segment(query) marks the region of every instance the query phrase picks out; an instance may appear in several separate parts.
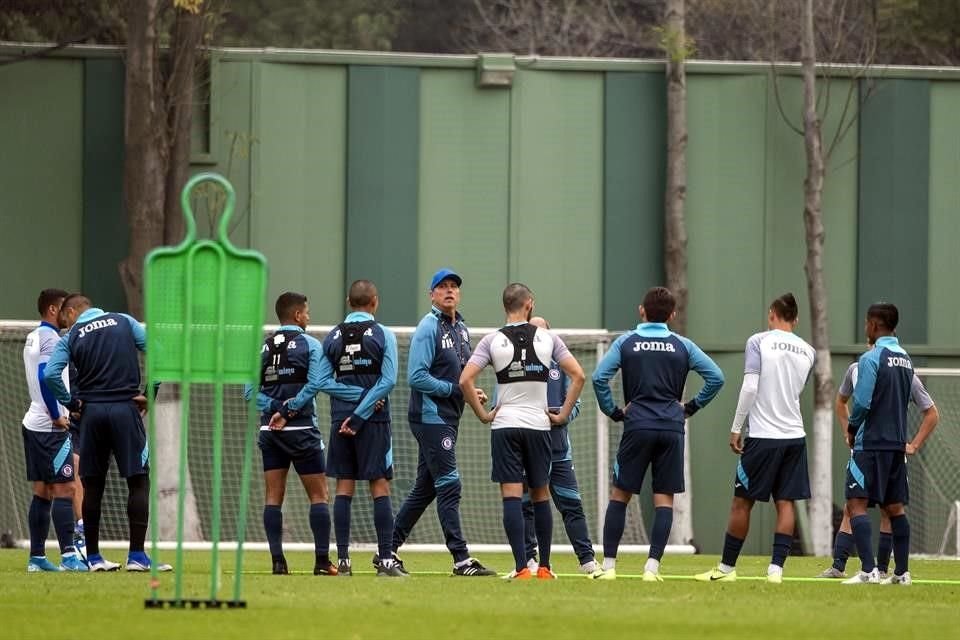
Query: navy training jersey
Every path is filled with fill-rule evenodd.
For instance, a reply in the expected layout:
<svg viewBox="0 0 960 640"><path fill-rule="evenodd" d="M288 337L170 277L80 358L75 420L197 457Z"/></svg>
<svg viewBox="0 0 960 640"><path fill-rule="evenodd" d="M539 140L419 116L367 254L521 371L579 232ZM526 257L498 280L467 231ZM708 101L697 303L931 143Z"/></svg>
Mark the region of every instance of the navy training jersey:
<svg viewBox="0 0 960 640"><path fill-rule="evenodd" d="M138 351L146 351L146 338L144 328L131 316L119 313L109 313L97 308L88 308L79 317L68 333L57 345L44 373L47 385L52 389L59 400L65 404L72 399L61 377L63 369L72 364L76 369L74 397L85 402L126 402L141 393L141 378Z"/></svg>
<svg viewBox="0 0 960 640"><path fill-rule="evenodd" d="M459 312L453 321L434 306L419 323L411 339L408 367L408 382L411 389L408 414L408 421L427 424L445 424L457 426L464 410L464 401L459 385L459 379L463 368L472 354L469 332Z"/></svg>
<svg viewBox="0 0 960 640"><path fill-rule="evenodd" d="M685 418L682 397L689 370L695 370L706 382L693 401L700 409L710 402L723 385L723 374L714 361L689 339L670 332L665 323L641 323L635 330L622 335L615 340L595 370L592 379L600 409L609 416L616 408L608 382L620 368L622 375L625 409L624 429L628 430L636 428L683 431Z"/></svg>
<svg viewBox="0 0 960 640"><path fill-rule="evenodd" d="M853 402L848 425L857 429L854 450L885 450L904 451L907 440L907 406L910 398L914 374L912 363L908 354L900 345L895 336L884 336L877 340L873 349L862 355L859 361L857 379L853 392Z"/></svg>
<svg viewBox="0 0 960 640"><path fill-rule="evenodd" d="M356 400L348 400L331 393L331 419L335 422L340 422L354 414L366 421L383 423L391 420L388 395L396 381L396 363L397 359L396 338L390 330L375 321L372 315L364 312L351 312L345 320L326 336L323 343L323 351L333 375L339 383L361 388L364 393ZM385 406L378 411L373 411L373 406L378 399L385 399Z"/></svg>
<svg viewBox="0 0 960 640"><path fill-rule="evenodd" d="M261 351L261 375L260 394L270 400L269 406L261 411L261 425L268 425L273 413L280 410L282 403L298 396L307 385L311 358L311 347L316 348L319 342L304 333L300 327L284 325L265 339ZM314 427L315 408L312 399L298 409L297 415L287 420L285 429Z"/></svg>

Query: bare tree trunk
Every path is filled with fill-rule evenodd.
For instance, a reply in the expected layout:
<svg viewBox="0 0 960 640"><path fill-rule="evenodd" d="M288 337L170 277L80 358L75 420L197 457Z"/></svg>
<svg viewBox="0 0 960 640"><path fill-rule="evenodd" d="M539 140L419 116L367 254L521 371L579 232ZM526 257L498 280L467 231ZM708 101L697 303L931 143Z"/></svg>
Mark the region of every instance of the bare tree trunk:
<svg viewBox="0 0 960 640"><path fill-rule="evenodd" d="M127 299L128 311L136 317L143 317L143 263L148 251L162 242L165 198L165 180L167 164L166 123L160 77L158 49L158 0L144 0L128 3L128 37L126 61L124 195L129 225L129 254L119 265L119 273Z"/></svg>
<svg viewBox="0 0 960 640"><path fill-rule="evenodd" d="M677 298L677 315L671 326L676 332L682 334L686 333L687 281L687 237L685 224L686 170L685 152L687 143L685 62L687 46L684 22L685 18L685 0L666 0L664 40L666 52L667 110L667 156L665 198L665 263L666 285ZM690 446L685 446L684 461L686 492L676 495L674 503L674 523L670 536L670 544L688 544L693 537L692 502L692 486L690 474Z"/></svg>
<svg viewBox="0 0 960 640"><path fill-rule="evenodd" d="M823 264L823 252L825 236L822 214L822 196L825 172L820 119L816 110L816 59L813 11L813 0L804 0L802 55L801 60L804 92L804 135L807 164L807 174L804 184L804 216L807 249L805 267L811 311L811 333L813 345L816 351L812 461L812 497L808 504L814 553L819 556L829 555L832 543L832 414L833 388L827 306L827 295Z"/></svg>
<svg viewBox="0 0 960 640"><path fill-rule="evenodd" d="M167 85L167 97L170 139L170 158L169 169L166 175L166 195L163 236L164 244L170 245L179 243L183 237L184 229L179 195L188 177L191 146L191 130L196 70L200 60L200 47L203 38L204 14L177 9L171 44L171 68Z"/></svg>

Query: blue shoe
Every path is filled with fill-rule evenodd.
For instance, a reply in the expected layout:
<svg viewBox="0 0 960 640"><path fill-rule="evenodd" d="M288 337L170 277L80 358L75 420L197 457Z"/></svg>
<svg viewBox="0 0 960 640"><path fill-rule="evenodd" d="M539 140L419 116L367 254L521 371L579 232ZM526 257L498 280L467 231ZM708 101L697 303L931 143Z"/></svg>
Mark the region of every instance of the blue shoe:
<svg viewBox="0 0 960 640"><path fill-rule="evenodd" d="M87 565L77 553L67 553L62 557L59 570L73 572L86 572L90 570Z"/></svg>
<svg viewBox="0 0 960 640"><path fill-rule="evenodd" d="M99 554L92 554L87 557L87 562L90 572L111 572L119 570L120 565L105 559Z"/></svg>
<svg viewBox="0 0 960 640"><path fill-rule="evenodd" d="M128 554L126 566L126 571L131 572L148 572L151 568L151 561L145 552L132 552ZM169 572L173 570L171 565L162 563L157 566L158 572Z"/></svg>
<svg viewBox="0 0 960 640"><path fill-rule="evenodd" d="M62 570L61 568L53 564L44 556L30 556L27 567L27 572L58 572Z"/></svg>

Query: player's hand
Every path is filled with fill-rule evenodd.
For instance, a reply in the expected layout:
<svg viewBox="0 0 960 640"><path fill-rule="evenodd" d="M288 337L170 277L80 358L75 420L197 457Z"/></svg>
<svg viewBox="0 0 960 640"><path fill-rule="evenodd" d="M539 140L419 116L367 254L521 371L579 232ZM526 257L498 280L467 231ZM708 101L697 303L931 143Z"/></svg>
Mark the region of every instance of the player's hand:
<svg viewBox="0 0 960 640"><path fill-rule="evenodd" d="M52 425L62 430L67 430L69 427L69 418L66 416L61 416L56 419L52 421Z"/></svg>
<svg viewBox="0 0 960 640"><path fill-rule="evenodd" d="M142 418L146 414L148 403L146 396L142 394L133 397L132 400L136 404Z"/></svg>
<svg viewBox="0 0 960 640"><path fill-rule="evenodd" d="M484 424L488 424L493 422L500 408L499 405L492 410L488 412L484 412L483 415L478 415L479 420Z"/></svg>
<svg viewBox="0 0 960 640"><path fill-rule="evenodd" d="M908 455L915 455L918 451L917 447L915 446L911 443L907 443L905 447L905 454Z"/></svg>
<svg viewBox="0 0 960 640"><path fill-rule="evenodd" d="M849 448L852 449L854 448L855 440L855 435L848 432L845 435L846 442Z"/></svg>
<svg viewBox="0 0 960 640"><path fill-rule="evenodd" d="M376 412L380 411L384 408L385 404L385 399L379 399L374 405L374 411Z"/></svg>
<svg viewBox="0 0 960 640"><path fill-rule="evenodd" d="M478 399L481 404L486 404L489 399L486 393L480 388L476 388L476 394Z"/></svg>
<svg viewBox="0 0 960 640"><path fill-rule="evenodd" d="M351 417L347 417L341 424L339 428L339 434L346 436L352 436L356 435L356 431L349 426L350 418Z"/></svg>
<svg viewBox="0 0 960 640"><path fill-rule="evenodd" d="M554 413L549 411L545 412L547 415L551 425L555 427L560 427L568 423L569 419L569 415L564 416L560 413Z"/></svg>
<svg viewBox="0 0 960 640"><path fill-rule="evenodd" d="M270 430L278 431L283 429L286 425L287 421L279 412L273 414L268 425Z"/></svg>
<svg viewBox="0 0 960 640"><path fill-rule="evenodd" d="M730 436L729 445L733 453L738 455L742 454L743 450L743 446L742 433L737 433L731 432Z"/></svg>

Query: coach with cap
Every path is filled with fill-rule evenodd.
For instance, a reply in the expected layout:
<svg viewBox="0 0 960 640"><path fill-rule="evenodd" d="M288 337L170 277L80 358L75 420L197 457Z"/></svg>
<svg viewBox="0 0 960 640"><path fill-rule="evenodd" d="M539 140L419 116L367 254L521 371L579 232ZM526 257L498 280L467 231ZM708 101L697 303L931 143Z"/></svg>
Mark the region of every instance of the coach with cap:
<svg viewBox="0 0 960 640"><path fill-rule="evenodd" d="M461 483L455 453L459 421L464 409L464 399L458 384L461 371L471 355L469 331L457 309L460 303L462 279L455 271L445 267L434 274L428 287L432 307L419 323L411 339L408 367L408 382L411 390L408 415L411 430L418 443L419 460L415 484L396 516L392 546L395 560L400 561L396 554L427 507L436 498L438 515L448 549L454 558L453 574L459 576L496 575L469 555L460 524ZM486 402L486 395L478 389L479 400Z"/></svg>

